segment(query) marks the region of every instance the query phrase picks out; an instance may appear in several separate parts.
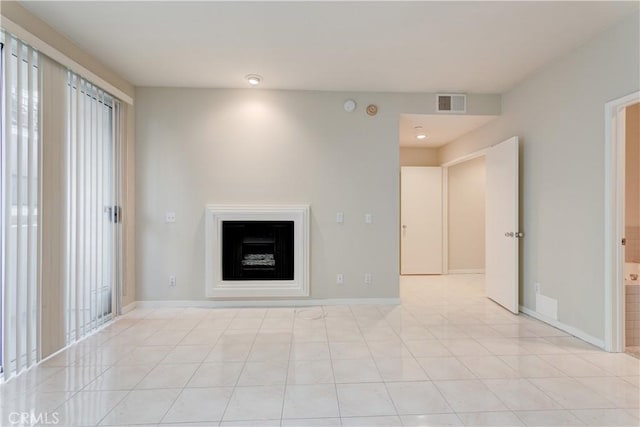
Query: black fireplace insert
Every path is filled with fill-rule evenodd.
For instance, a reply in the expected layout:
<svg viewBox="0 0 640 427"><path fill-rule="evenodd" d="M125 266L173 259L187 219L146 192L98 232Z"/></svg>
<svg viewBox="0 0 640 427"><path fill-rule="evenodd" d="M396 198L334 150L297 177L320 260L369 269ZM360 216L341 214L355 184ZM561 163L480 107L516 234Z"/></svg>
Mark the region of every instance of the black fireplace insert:
<svg viewBox="0 0 640 427"><path fill-rule="evenodd" d="M294 221L222 221L222 272L223 280L294 280Z"/></svg>

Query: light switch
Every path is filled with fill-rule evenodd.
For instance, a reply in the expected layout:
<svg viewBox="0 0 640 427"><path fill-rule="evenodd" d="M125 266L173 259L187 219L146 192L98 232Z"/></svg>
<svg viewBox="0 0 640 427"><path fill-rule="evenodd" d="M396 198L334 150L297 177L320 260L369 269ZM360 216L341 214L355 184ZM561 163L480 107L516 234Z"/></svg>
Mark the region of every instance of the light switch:
<svg viewBox="0 0 640 427"><path fill-rule="evenodd" d="M343 223L344 221L344 213L342 212L337 212L336 215L336 223Z"/></svg>
<svg viewBox="0 0 640 427"><path fill-rule="evenodd" d="M371 224L372 222L372 214L368 213L366 214L365 215L365 223L367 224Z"/></svg>
<svg viewBox="0 0 640 427"><path fill-rule="evenodd" d="M168 223L172 223L176 222L176 216L175 212L166 212L165 215L165 222Z"/></svg>
<svg viewBox="0 0 640 427"><path fill-rule="evenodd" d="M344 275L341 273L340 273L336 275L336 282L339 286L340 285L344 284Z"/></svg>

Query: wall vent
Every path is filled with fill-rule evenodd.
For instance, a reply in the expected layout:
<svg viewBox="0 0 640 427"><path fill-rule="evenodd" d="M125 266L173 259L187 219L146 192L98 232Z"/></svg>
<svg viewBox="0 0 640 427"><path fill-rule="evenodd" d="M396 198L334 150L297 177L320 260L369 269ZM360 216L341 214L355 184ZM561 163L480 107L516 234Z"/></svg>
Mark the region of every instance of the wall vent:
<svg viewBox="0 0 640 427"><path fill-rule="evenodd" d="M437 100L436 111L440 113L466 113L466 95L462 94L437 94Z"/></svg>

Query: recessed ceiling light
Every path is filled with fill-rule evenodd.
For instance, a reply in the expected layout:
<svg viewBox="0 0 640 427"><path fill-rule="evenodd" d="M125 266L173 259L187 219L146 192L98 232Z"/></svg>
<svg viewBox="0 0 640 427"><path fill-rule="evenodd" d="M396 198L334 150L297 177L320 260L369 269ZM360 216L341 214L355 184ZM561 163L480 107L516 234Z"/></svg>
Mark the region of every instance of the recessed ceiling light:
<svg viewBox="0 0 640 427"><path fill-rule="evenodd" d="M415 137L419 140L423 140L427 138L427 136L422 127L423 126L415 126L414 129L415 133Z"/></svg>
<svg viewBox="0 0 640 427"><path fill-rule="evenodd" d="M260 84L262 80L262 78L260 75L254 74L250 74L245 76L246 79L251 86L256 86Z"/></svg>

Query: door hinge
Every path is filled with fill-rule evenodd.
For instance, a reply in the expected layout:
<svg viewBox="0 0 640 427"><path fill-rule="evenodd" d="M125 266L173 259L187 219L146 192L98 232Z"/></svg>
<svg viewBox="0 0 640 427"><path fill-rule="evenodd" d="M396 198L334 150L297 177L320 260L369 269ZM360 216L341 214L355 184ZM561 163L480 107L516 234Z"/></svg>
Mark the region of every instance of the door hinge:
<svg viewBox="0 0 640 427"><path fill-rule="evenodd" d="M626 238L622 238L621 244L623 245L621 246L626 246Z"/></svg>
<svg viewBox="0 0 640 427"><path fill-rule="evenodd" d="M524 237L524 233L522 232L506 232L505 234L505 238L506 237L523 238Z"/></svg>

